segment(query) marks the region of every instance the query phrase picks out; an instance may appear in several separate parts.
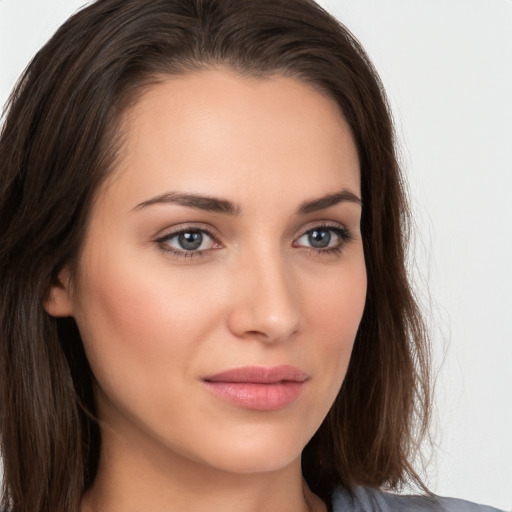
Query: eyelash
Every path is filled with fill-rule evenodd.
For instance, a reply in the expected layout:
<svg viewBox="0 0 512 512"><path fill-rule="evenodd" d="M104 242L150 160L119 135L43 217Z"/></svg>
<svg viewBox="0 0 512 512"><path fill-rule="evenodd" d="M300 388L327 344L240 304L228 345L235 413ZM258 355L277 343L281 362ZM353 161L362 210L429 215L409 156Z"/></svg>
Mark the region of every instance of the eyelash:
<svg viewBox="0 0 512 512"><path fill-rule="evenodd" d="M302 250L312 253L322 255L338 255L342 253L343 247L354 238L348 229L340 224L334 224L324 223L310 228L304 231L297 239L297 240L314 231L321 231L321 230L333 232L339 238L339 242L335 246L322 249L311 247L301 247Z"/></svg>
<svg viewBox="0 0 512 512"><path fill-rule="evenodd" d="M171 249L168 245L164 244L183 233L190 233L194 232L208 235L215 243L220 243L215 235L209 229L202 227L186 226L188 227L180 228L154 241L158 244L160 249L167 253L171 253L172 255L186 259L189 259L195 257L201 257L206 256L209 250L193 251Z"/></svg>
<svg viewBox="0 0 512 512"><path fill-rule="evenodd" d="M169 247L166 243L183 233L198 233L205 234L212 239L215 243L220 244L215 234L205 227L200 227L189 226L181 228L155 240L161 250L174 256L187 259L206 256L212 249L188 251L186 250L177 250ZM333 232L341 240L336 246L323 249L308 247L299 246L302 250L322 255L337 255L341 254L343 247L353 239L353 236L347 228L339 224L330 224L326 223L311 227L303 232L296 240L298 240L304 236L316 230L323 230Z"/></svg>

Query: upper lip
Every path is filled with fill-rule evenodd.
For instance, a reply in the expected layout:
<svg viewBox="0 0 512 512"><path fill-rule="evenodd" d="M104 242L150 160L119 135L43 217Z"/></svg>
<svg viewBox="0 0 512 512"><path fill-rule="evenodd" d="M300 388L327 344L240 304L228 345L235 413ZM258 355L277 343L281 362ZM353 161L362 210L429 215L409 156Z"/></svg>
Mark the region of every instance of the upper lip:
<svg viewBox="0 0 512 512"><path fill-rule="evenodd" d="M302 382L306 381L309 377L308 373L293 366L287 365L282 365L273 367L255 366L248 366L229 369L207 377L203 380L210 382L252 383L258 383L269 384L278 383L283 381Z"/></svg>

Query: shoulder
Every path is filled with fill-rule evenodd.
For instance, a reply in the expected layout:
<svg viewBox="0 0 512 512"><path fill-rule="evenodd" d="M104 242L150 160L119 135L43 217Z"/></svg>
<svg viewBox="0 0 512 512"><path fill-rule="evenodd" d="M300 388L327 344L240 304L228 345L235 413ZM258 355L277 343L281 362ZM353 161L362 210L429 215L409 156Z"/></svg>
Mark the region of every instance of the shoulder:
<svg viewBox="0 0 512 512"><path fill-rule="evenodd" d="M462 500L450 498L444 498L433 495L429 496L409 495L397 495L380 491L375 489L360 487L356 487L351 494L347 490L341 489L334 493L332 503L334 512L455 512L500 512L499 510L492 507L480 505Z"/></svg>

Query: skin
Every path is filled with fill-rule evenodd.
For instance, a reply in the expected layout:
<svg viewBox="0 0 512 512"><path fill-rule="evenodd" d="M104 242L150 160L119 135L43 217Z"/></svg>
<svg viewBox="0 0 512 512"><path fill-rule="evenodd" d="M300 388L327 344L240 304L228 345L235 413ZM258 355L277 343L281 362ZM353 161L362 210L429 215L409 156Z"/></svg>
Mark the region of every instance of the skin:
<svg viewBox="0 0 512 512"><path fill-rule="evenodd" d="M301 478L300 452L324 419L343 382L365 301L366 275L360 228L361 204L346 200L301 214L296 212L303 203L345 190L360 198L359 160L351 133L335 102L309 85L283 76L244 79L230 70L216 69L167 78L149 88L126 114L122 124L124 143L117 167L97 196L75 276L66 266L52 288L46 307L53 316L73 316L78 325L94 375L102 434L102 447L98 476L83 502L83 511L233 511L241 512L326 510L323 502L311 493ZM248 365L294 365L309 374L298 400L276 411L255 411L227 403L206 389L202 378L228 369ZM170 192L205 195L235 203L236 215L152 199ZM206 229L212 233L212 239L205 235L199 251L184 251L175 234L176 229ZM327 224L331 241L326 248L314 249L307 231ZM334 228L348 230L351 239L344 240Z"/></svg>

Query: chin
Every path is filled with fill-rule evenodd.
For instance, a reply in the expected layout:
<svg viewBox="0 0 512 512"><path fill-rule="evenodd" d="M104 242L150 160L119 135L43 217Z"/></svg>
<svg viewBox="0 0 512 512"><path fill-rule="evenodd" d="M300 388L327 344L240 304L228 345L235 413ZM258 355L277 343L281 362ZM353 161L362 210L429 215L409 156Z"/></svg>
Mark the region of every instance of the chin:
<svg viewBox="0 0 512 512"><path fill-rule="evenodd" d="M300 460L301 454L304 447L309 439L304 437L303 432L290 432L289 427L287 431L273 432L266 427L237 435L229 435L210 440L210 446L196 446L197 453L202 461L208 465L229 473L248 474L279 471Z"/></svg>
<svg viewBox="0 0 512 512"><path fill-rule="evenodd" d="M268 473L277 472L291 465L300 459L301 451L290 453L279 450L274 450L268 453L264 451L250 452L246 450L243 452L227 453L213 461L215 468L226 472L244 475L260 473Z"/></svg>

